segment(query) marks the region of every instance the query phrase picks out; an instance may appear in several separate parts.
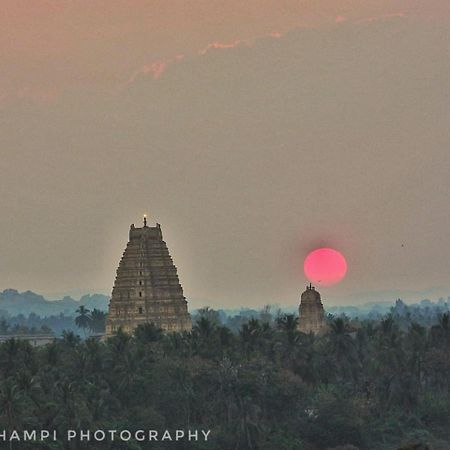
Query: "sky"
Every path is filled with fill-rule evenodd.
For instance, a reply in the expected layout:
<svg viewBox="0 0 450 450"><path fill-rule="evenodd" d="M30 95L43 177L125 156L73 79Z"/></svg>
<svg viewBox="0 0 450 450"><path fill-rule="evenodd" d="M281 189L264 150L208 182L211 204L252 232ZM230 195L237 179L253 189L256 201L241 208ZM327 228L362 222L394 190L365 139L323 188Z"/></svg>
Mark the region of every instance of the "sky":
<svg viewBox="0 0 450 450"><path fill-rule="evenodd" d="M131 222L139 225L145 211L150 223L159 222L191 306L235 307L271 304L296 305L306 283L302 263L309 250L330 245L345 255L349 273L340 284L320 289L326 304L360 303L369 300L392 300L400 294L406 301L428 296L450 295L449 265L450 195L450 3L446 0L235 1L3 0L0 9L0 289L32 290L48 296L94 292L110 293Z"/></svg>

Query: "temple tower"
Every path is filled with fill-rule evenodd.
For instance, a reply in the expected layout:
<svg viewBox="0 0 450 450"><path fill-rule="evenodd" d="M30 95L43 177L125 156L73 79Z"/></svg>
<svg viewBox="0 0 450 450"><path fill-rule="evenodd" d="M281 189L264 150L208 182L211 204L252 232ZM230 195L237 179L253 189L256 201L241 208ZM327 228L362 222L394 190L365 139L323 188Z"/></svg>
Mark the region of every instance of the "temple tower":
<svg viewBox="0 0 450 450"><path fill-rule="evenodd" d="M310 284L302 294L301 297L301 302L299 308L299 322L298 329L306 334L311 332L315 334L322 333L326 330L325 317L323 305L322 305L320 293Z"/></svg>
<svg viewBox="0 0 450 450"><path fill-rule="evenodd" d="M166 331L189 331L193 327L187 307L187 303L177 274L177 270L170 255L166 244L163 239L160 224L153 227L148 227L145 215L143 228L137 228L132 223L129 233L129 240L118 267L109 307L109 312L106 327L106 335L113 335L120 327L124 331L130 333L140 324L151 323Z"/></svg>

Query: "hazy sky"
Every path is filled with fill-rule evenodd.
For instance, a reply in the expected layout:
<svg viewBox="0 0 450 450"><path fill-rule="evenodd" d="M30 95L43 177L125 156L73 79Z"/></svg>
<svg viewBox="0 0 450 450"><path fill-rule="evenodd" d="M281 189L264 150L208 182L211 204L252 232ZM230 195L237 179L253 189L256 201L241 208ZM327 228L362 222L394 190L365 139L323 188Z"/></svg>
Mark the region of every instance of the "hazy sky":
<svg viewBox="0 0 450 450"><path fill-rule="evenodd" d="M129 224L140 223L143 211L160 223L186 293L194 306L250 306L273 302L295 305L306 282L301 268L306 252L320 245L332 246L346 255L349 271L343 283L320 290L329 304L358 300L360 292L385 291L389 301L393 290L450 293L450 4L447 0L247 1L3 0L0 9L0 206L0 287L52 294L111 291L117 265L127 241Z"/></svg>

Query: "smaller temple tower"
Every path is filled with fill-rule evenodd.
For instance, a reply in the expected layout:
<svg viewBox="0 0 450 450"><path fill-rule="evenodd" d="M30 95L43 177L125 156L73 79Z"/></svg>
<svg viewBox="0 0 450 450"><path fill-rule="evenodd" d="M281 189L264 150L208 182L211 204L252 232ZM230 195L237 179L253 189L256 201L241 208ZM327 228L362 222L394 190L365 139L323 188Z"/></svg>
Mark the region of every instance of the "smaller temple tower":
<svg viewBox="0 0 450 450"><path fill-rule="evenodd" d="M314 287L310 284L302 294L301 297L301 302L299 308L299 322L298 329L304 333L311 333L317 334L325 332L326 328L324 310L320 294Z"/></svg>

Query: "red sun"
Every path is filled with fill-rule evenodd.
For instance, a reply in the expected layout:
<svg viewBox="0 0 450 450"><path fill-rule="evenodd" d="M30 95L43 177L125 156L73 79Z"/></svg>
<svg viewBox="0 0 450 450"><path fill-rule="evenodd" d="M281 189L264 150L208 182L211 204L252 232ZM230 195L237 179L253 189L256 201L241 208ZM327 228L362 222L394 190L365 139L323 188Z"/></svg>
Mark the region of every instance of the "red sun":
<svg viewBox="0 0 450 450"><path fill-rule="evenodd" d="M304 264L304 272L309 281L318 284L326 286L332 285L338 283L345 277L347 270L347 264L343 255L339 252L330 248L319 248L309 253L305 259Z"/></svg>

